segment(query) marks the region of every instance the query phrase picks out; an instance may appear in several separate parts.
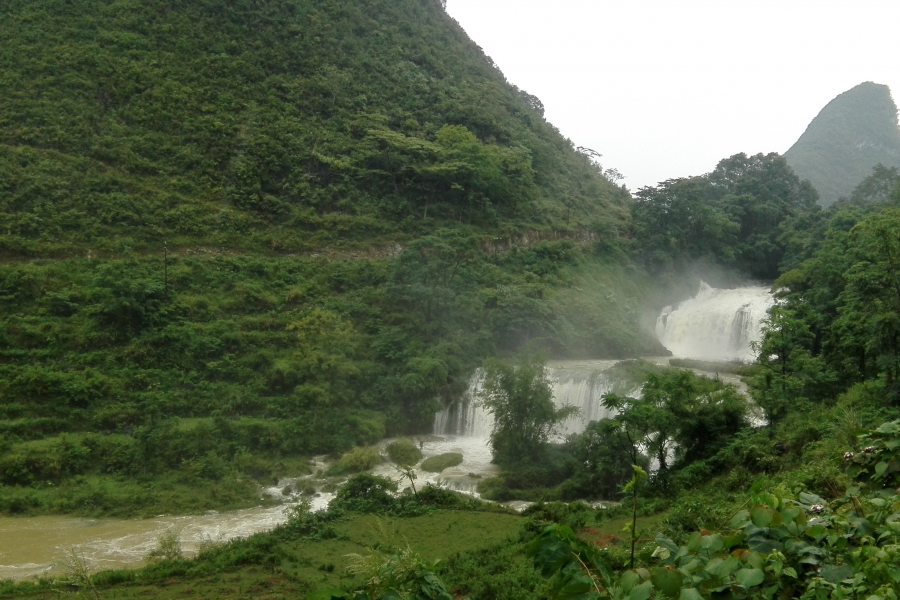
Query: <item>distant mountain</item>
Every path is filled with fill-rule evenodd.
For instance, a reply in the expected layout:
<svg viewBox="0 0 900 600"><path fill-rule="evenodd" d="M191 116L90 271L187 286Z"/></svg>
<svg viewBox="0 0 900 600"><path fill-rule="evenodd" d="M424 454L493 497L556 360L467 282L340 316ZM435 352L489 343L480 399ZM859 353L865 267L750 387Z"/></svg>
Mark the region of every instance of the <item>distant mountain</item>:
<svg viewBox="0 0 900 600"><path fill-rule="evenodd" d="M829 206L842 196L849 196L852 191L872 170L875 165L900 166L900 132L897 107L892 98L888 86L866 81L841 94L826 105L800 138L785 154L787 161L801 179L809 179L818 190L821 205Z"/></svg>

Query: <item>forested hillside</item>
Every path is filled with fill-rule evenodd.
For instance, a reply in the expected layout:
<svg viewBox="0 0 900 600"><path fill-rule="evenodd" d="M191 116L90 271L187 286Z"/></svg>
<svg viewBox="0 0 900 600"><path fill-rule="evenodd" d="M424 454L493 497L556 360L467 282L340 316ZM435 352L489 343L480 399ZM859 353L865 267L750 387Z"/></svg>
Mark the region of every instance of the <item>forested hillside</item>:
<svg viewBox="0 0 900 600"><path fill-rule="evenodd" d="M417 234L443 223L468 223L510 230L511 224L539 226L606 222L610 232L626 218L626 194L598 174L594 166L543 120L541 101L507 84L502 74L435 1L368 2L293 0L179 2L10 0L0 7L0 33L3 37L0 122L1 207L0 246L7 256L84 256L86 252L120 255L128 249L159 252L165 239L173 246L210 244L235 248L289 252L382 239L396 242L400 233Z"/></svg>
<svg viewBox="0 0 900 600"><path fill-rule="evenodd" d="M258 500L247 474L263 482L300 468L290 457L341 450L403 431L428 431L439 402L456 396L482 358L532 344L555 356L621 357L662 351L641 326L652 280L629 264L630 195L607 178L590 153L579 153L543 117L539 100L512 86L435 0L48 1L14 0L0 4L0 372L0 486L0 511L157 512L233 505Z"/></svg>
<svg viewBox="0 0 900 600"><path fill-rule="evenodd" d="M787 161L801 178L810 180L818 191L822 206L829 206L840 198L849 196L852 191L878 163L890 168L900 166L900 132L897 107L887 86L869 82L865 82L839 95L828 103L809 125L805 132L785 154Z"/></svg>

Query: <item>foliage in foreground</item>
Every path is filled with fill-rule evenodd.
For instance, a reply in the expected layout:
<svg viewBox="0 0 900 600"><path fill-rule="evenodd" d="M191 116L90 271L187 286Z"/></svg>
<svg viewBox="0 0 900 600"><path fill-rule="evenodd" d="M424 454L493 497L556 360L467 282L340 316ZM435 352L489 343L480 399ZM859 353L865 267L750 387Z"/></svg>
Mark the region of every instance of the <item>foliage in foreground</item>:
<svg viewBox="0 0 900 600"><path fill-rule="evenodd" d="M795 495L781 487L764 493L757 484L751 491L750 508L738 511L729 522L730 529L722 532L698 531L681 546L659 533L652 556L643 557L650 566L629 570L617 576L601 551L577 537L569 526L549 526L529 549L545 577L556 577L555 598L560 600L601 598L639 600L651 598L678 598L685 600L722 597L762 599L793 597L807 600L833 598L869 598L896 599L900 583L900 495L893 489L900 481L900 422L887 423L866 438L876 442L864 450L862 457L848 456L852 473L862 481L859 486L850 488L843 497L830 503L815 495L802 492Z"/></svg>

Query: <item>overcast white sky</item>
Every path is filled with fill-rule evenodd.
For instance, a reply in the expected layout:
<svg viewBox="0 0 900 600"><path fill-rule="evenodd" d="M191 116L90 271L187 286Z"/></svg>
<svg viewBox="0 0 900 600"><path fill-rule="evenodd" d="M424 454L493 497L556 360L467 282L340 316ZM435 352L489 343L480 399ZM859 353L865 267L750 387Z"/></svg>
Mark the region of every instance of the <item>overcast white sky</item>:
<svg viewBox="0 0 900 600"><path fill-rule="evenodd" d="M626 176L624 183L633 191L669 178L702 174L712 170L719 160L736 153L786 152L829 100L865 80L890 85L896 102L900 97L900 0L750 0L448 0L447 10L500 67L509 81L543 100L547 119L574 142L602 153L604 167L614 167Z"/></svg>

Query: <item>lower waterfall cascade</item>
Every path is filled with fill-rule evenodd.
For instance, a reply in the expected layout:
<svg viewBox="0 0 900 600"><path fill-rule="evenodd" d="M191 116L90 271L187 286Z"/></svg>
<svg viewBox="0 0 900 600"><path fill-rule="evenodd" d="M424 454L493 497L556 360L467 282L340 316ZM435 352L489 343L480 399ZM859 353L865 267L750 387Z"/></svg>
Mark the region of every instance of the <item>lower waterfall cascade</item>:
<svg viewBox="0 0 900 600"><path fill-rule="evenodd" d="M751 362L757 359L751 343L760 341L762 322L775 302L767 286L758 285L728 289L718 289L701 282L698 294L673 306L668 306L663 309L656 322L656 333L659 340L675 357L720 362L726 361Z"/></svg>
<svg viewBox="0 0 900 600"><path fill-rule="evenodd" d="M562 436L582 432L588 422L608 417L612 414L599 403L604 394L614 391L617 384L606 375L606 371L620 361L612 360L590 361L550 361L547 367L553 390L553 400L556 407L573 406L579 408L579 414L563 422L558 429L558 434ZM493 425L493 418L476 399L481 388L483 375L479 369L471 379L468 391L460 400L436 414L433 425L433 434L481 438L489 438ZM633 394L639 391L635 386L624 393Z"/></svg>

